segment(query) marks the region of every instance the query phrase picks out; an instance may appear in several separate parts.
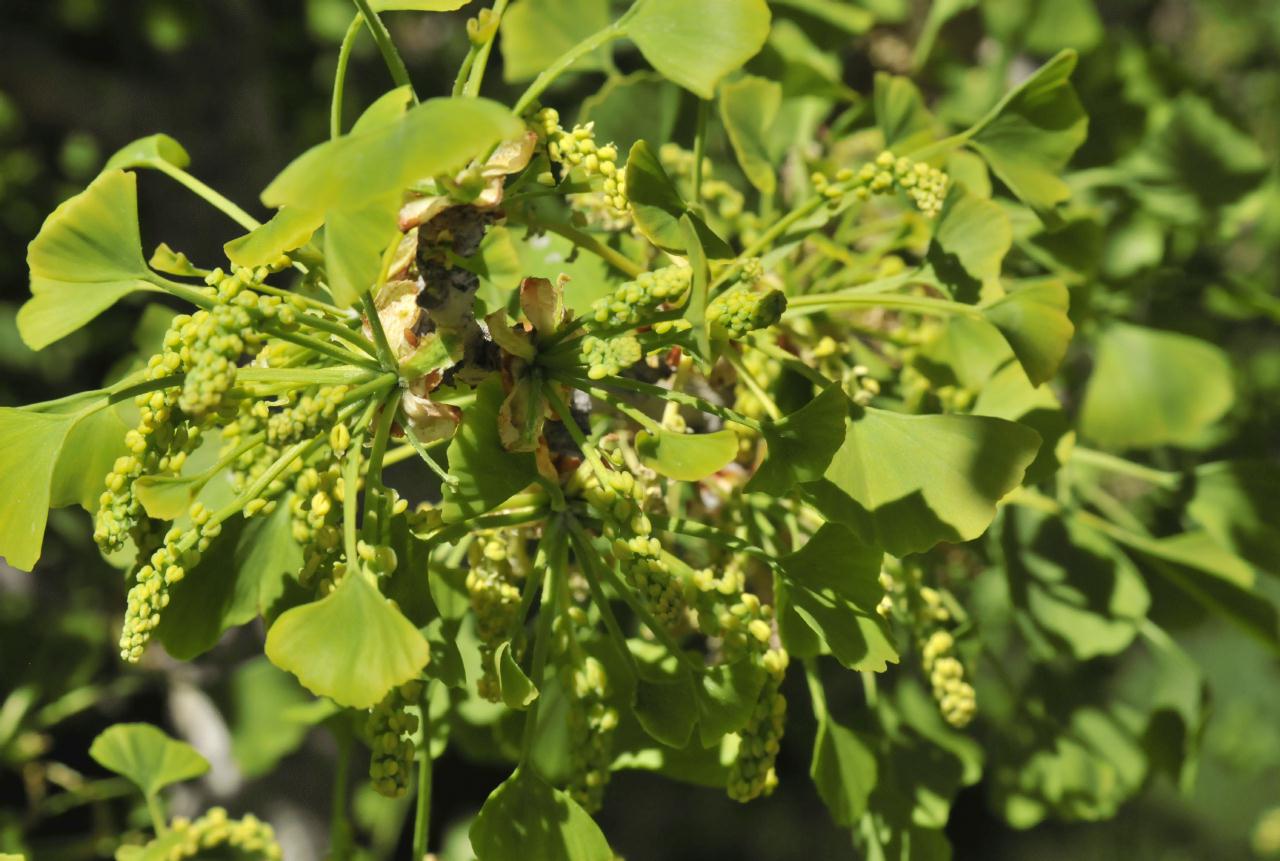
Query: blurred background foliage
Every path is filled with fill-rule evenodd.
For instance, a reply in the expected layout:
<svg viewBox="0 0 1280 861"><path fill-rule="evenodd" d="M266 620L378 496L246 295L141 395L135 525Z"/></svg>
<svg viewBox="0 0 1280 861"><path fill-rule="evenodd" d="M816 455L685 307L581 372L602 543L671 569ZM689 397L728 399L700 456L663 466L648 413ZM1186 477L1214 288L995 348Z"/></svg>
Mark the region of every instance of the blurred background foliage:
<svg viewBox="0 0 1280 861"><path fill-rule="evenodd" d="M1068 408L1093 365L1091 319L1113 315L1207 339L1227 351L1236 373L1236 401L1228 421L1184 450L1157 453L1172 470L1201 459L1275 458L1280 451L1280 176L1280 4L1242 0L859 0L869 26L854 39L814 20L805 27L822 56L843 60L846 85L867 95L876 70L912 75L943 120L970 123L1003 91L1063 46L1082 53L1074 81L1090 118L1089 138L1071 165L1074 200L1065 228L1051 235L1018 225L1018 249L1074 275L1072 316L1083 325L1066 373ZM288 158L325 136L336 47L352 15L347 0L6 0L0 7L0 405L52 398L95 384L155 333L140 306L121 303L94 325L36 355L20 343L13 316L26 294L25 246L55 205L84 186L115 148L150 131L167 131L187 146L200 177L246 206ZM39 569L31 576L0 566L0 852L28 852L35 860L108 857L120 832L141 824L123 781L106 777L86 756L90 739L111 722L147 719L193 742L214 764L209 776L180 790L174 813L194 812L216 802L272 820L290 858L320 857L327 842L328 785L339 742L298 715L310 699L259 656L253 627L232 632L216 650L187 665L152 650L139 669L125 669L113 654L125 584L97 555L82 511L55 511ZM947 828L957 859L1221 859L1280 856L1280 665L1261 646L1220 622L1198 616L1178 620L1179 639L1205 673L1209 713L1195 773L1151 780L1135 795L1117 792L1115 805L1019 819L1003 788L986 781L960 791ZM619 852L632 859L795 859L850 857L848 836L833 826L805 773L813 728L798 708L780 758L781 789L771 798L743 808L716 791L678 785L649 773L619 772L600 820ZM238 229L195 199L149 175L140 181L145 246L169 240L198 262L212 260ZM388 15L392 30L423 96L445 93L466 47L464 10L456 15ZM437 765L436 829L464 824L506 769L465 762L451 751ZM403 857L403 806L363 791L357 794L357 827L369 857ZM359 41L347 91L350 113L389 86L372 43ZM554 91L549 101L570 106L591 93L600 80L581 75ZM1072 670L1085 687L1117 669L1087 661ZM466 857L456 838L445 857ZM462 746L483 754L483 738ZM1259 583L1276 598L1275 579Z"/></svg>

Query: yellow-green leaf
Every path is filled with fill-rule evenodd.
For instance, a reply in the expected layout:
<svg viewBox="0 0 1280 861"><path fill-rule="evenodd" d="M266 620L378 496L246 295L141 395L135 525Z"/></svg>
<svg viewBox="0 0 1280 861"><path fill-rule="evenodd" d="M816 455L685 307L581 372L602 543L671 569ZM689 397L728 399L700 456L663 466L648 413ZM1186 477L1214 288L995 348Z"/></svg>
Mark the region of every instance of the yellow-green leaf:
<svg viewBox="0 0 1280 861"><path fill-rule="evenodd" d="M209 763L190 745L173 739L156 727L145 723L124 723L111 726L98 735L90 746L89 755L102 766L129 779L148 797L154 796L158 791L168 785L201 776L209 770Z"/></svg>
<svg viewBox="0 0 1280 861"><path fill-rule="evenodd" d="M776 189L777 181L772 159L767 146L782 100L782 86L776 82L753 76L745 76L740 79L723 85L720 90L719 103L721 118L738 161L749 181L765 195L772 195Z"/></svg>
<svg viewBox="0 0 1280 861"><path fill-rule="evenodd" d="M137 213L136 176L125 171L111 170L102 173L81 193L64 202L48 218L29 247L27 257L32 298L23 305L17 315L18 328L24 342L33 349L40 349L80 328L123 297L135 291L158 289L141 250Z"/></svg>
<svg viewBox="0 0 1280 861"><path fill-rule="evenodd" d="M700 481L719 471L736 457L739 445L737 433L729 429L703 434L684 434L660 428L655 434L643 430L637 434L636 448L642 462L662 475L682 481Z"/></svg>
<svg viewBox="0 0 1280 861"><path fill-rule="evenodd" d="M307 690L351 708L369 708L379 702L391 689L418 676L429 659L429 647L424 637L393 603L382 595L373 579L361 571L351 571L324 599L292 608L280 616L269 630L264 650L273 664L294 674Z"/></svg>
<svg viewBox="0 0 1280 861"><path fill-rule="evenodd" d="M711 99L720 80L729 73L741 67L761 50L768 35L771 15L765 0L644 0L625 24L626 34L637 46L647 61L666 77L704 99Z"/></svg>

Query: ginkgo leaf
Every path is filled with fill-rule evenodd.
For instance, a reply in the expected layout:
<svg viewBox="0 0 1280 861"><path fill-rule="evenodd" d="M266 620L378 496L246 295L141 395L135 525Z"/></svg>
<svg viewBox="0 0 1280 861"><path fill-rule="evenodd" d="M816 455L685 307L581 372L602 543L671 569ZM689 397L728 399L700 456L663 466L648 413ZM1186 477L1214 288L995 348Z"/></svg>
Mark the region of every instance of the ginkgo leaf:
<svg viewBox="0 0 1280 861"><path fill-rule="evenodd" d="M777 421L766 422L762 432L768 446L766 457L747 486L747 490L782 496L800 483L820 480L832 457L844 441L846 419L851 403L838 384L832 384L806 405Z"/></svg>
<svg viewBox="0 0 1280 861"><path fill-rule="evenodd" d="M969 146L983 157L996 175L1022 200L1032 207L1044 220L1056 220L1054 209L1071 196L1067 185L1058 175L1085 139L1088 120L1069 80L1078 57L1074 50L1063 50L1003 98L991 111L963 134Z"/></svg>
<svg viewBox="0 0 1280 861"><path fill-rule="evenodd" d="M850 410L844 441L827 466L822 480L803 486L814 503L828 518L848 525L865 542L881 547L896 556L925 551L938 543L966 541L977 537L992 523L998 500L1018 485L1040 446L1040 436L1028 427L1001 419L964 415L908 415L871 408Z"/></svg>
<svg viewBox="0 0 1280 861"><path fill-rule="evenodd" d="M273 263L282 255L305 245L323 222L323 214L290 206L284 206L272 218L247 234L224 244L224 251L230 261L238 265L252 268Z"/></svg>
<svg viewBox="0 0 1280 861"><path fill-rule="evenodd" d="M501 696L504 704L509 708L517 710L527 709L539 696L539 690L524 672L512 654L510 641L504 641L498 647L493 657L501 690Z"/></svg>
<svg viewBox="0 0 1280 861"><path fill-rule="evenodd" d="M1013 229L1009 218L1001 206L971 193L961 183L954 183L949 190L942 211L937 220L925 261L936 278L949 288L953 298L968 302L975 301L987 291L998 290L1003 261L1013 244Z"/></svg>
<svg viewBox="0 0 1280 861"><path fill-rule="evenodd" d="M823 525L801 549L778 560L786 584L789 606L817 636L824 647L849 669L883 671L888 663L897 663L898 657L885 623L875 610L885 591L878 581L884 552L862 542L848 529L838 524L829 523Z"/></svg>
<svg viewBox="0 0 1280 861"><path fill-rule="evenodd" d="M175 740L156 727L145 723L124 723L110 726L96 737L89 748L90 756L103 767L123 776L135 784L147 797L152 797L167 785L199 777L209 770L209 762L189 744Z"/></svg>
<svg viewBox="0 0 1280 861"><path fill-rule="evenodd" d="M349 134L312 147L284 169L262 193L262 203L275 208L291 205L309 211L357 210L379 198L402 192L417 181L456 171L494 145L523 133L522 124L502 105L485 99L437 98L419 103L393 122Z"/></svg>
<svg viewBox="0 0 1280 861"><path fill-rule="evenodd" d="M614 856L603 834L590 816L566 793L555 789L531 771L522 766L492 792L471 825L469 834L472 851L484 861L612 861Z"/></svg>
<svg viewBox="0 0 1280 861"><path fill-rule="evenodd" d="M1068 315L1069 295L1066 285L1055 279L1044 279L1012 290L1008 295L984 305L982 311L984 318L998 329L1008 342L1031 382L1038 385L1052 379L1064 357L1074 332L1074 327Z"/></svg>
<svg viewBox="0 0 1280 861"><path fill-rule="evenodd" d="M478 388L475 402L464 411L461 425L449 446L447 454L450 474L458 480L456 484L445 488L441 511L446 523L460 522L490 510L534 482L539 474L533 453L508 451L502 444L499 434L498 415L505 396L499 379L491 378Z"/></svg>
<svg viewBox="0 0 1280 861"><path fill-rule="evenodd" d="M1093 370L1085 392L1079 423L1082 436L1104 447L1116 449L1147 448L1163 445L1191 445L1232 406L1235 398L1232 369L1227 355L1215 344L1182 334L1117 323L1107 328L1098 339Z"/></svg>
<svg viewBox="0 0 1280 861"><path fill-rule="evenodd" d="M89 392L56 406L39 404L20 409L0 407L0 556L15 568L30 571L40 557L49 508L80 503L88 509L95 507L107 472L122 448L122 424L101 392ZM74 439L77 445L69 450L68 443Z"/></svg>
<svg viewBox="0 0 1280 861"><path fill-rule="evenodd" d="M156 134L133 141L113 154L106 163L104 170L139 168L154 168L161 162L184 170L190 163L190 156L178 141L166 134Z"/></svg>
<svg viewBox="0 0 1280 861"><path fill-rule="evenodd" d="M749 75L722 85L719 98L720 115L734 152L748 180L765 195L771 195L776 191L777 181L773 161L768 148L768 139L782 103L782 86L774 81Z"/></svg>
<svg viewBox="0 0 1280 861"><path fill-rule="evenodd" d="M646 141L637 141L630 150L625 171L629 203L636 227L645 237L662 249L680 255L687 254L686 238L680 223L681 218L687 218L692 222L706 256L718 259L734 257L734 253L725 241L711 230L702 218L689 210L673 182Z"/></svg>
<svg viewBox="0 0 1280 861"><path fill-rule="evenodd" d="M760 51L768 35L771 15L765 0L644 0L626 20L625 31L649 63L667 78L705 99L711 99L720 80L729 73L739 68Z"/></svg>
<svg viewBox="0 0 1280 861"><path fill-rule="evenodd" d="M722 469L736 457L739 445L737 433L729 429L703 434L684 434L660 428L656 433L641 430L636 437L636 450L643 463L663 475L683 481L701 481Z"/></svg>
<svg viewBox="0 0 1280 861"><path fill-rule="evenodd" d="M180 660L191 660L212 648L225 631L263 616L284 592L286 580L298 574L304 563L302 547L292 535L292 523L287 506L280 506L272 513L247 519L234 517L202 557L170 591L170 600L155 633L170 656Z"/></svg>
<svg viewBox="0 0 1280 861"><path fill-rule="evenodd" d="M335 303L341 307L348 307L357 303L362 295L373 287L379 276L383 254L387 247L398 235L395 197L389 197L373 201L363 208L330 211L325 219L324 248L328 281Z"/></svg>
<svg viewBox="0 0 1280 861"><path fill-rule="evenodd" d="M429 647L425 638L391 601L384 597L371 577L358 570L348 573L325 598L290 609L281 615L269 629L264 651L273 664L294 674L306 689L350 708L367 709L380 702L389 690L418 676L429 659Z"/></svg>
<svg viewBox="0 0 1280 861"><path fill-rule="evenodd" d="M32 298L21 307L16 318L23 341L37 351L83 326L132 291L158 291L159 277L149 269L142 252L137 214L136 176L128 172L109 169L96 178L84 191L64 202L49 216L28 248L27 260L30 271Z"/></svg>
<svg viewBox="0 0 1280 861"><path fill-rule="evenodd" d="M530 81L572 47L610 24L612 14L607 0L517 0L502 17L499 44L503 60L503 78L509 82ZM584 71L604 69L609 60L609 49L606 45L586 54L574 62L570 69Z"/></svg>

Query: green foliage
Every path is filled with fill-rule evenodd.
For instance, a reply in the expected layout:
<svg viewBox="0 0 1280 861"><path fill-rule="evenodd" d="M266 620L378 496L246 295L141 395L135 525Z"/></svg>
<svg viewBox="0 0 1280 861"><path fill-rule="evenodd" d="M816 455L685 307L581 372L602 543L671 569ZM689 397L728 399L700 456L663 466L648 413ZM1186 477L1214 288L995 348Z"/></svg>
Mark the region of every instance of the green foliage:
<svg viewBox="0 0 1280 861"><path fill-rule="evenodd" d="M172 739L150 724L116 724L99 735L91 745L89 753L100 765L127 778L147 796L153 796L166 786L201 776L209 770L209 764L192 746Z"/></svg>
<svg viewBox="0 0 1280 861"><path fill-rule="evenodd" d="M1279 129L1255 108L1240 127L1211 77L1179 66L1204 50L1152 58L1122 11L1104 29L1094 3L935 2L918 22L903 2L808 0L518 0L414 30L410 14L461 9L457 0L314 0L306 25L339 45L327 141L310 146L263 189L264 224L189 173L187 151L164 133L130 142L95 176L81 153L80 191L29 230L30 301L0 321L44 356L0 349L6 397L32 399L53 364L117 357L103 388L0 411L0 556L17 569L121 569L124 623L41 628L24 580L6 594L4 649L90 653L1 668L0 761L35 787L23 826L0 816L0 840L85 802L109 828L93 844L122 858L281 857L270 826L214 808L193 820L166 819L159 790L209 767L193 750L145 724L115 725L89 753L142 788L155 837L105 815L123 784L69 776L48 739L60 720L154 686L200 655L241 772L252 778L335 760L329 855L377 858L403 852L410 808L413 856L602 860L644 852L611 824L653 784L617 787L611 772L635 768L767 806L807 769L830 822L849 833L817 857L946 858L955 796L981 781L991 816L1013 828L1137 815L1159 777L1193 793L1200 768L1213 775L1212 648L1243 632L1261 691L1280 646L1275 557L1276 303L1269 293L1280 221L1269 151ZM221 269L205 247L142 254L135 170L173 180L239 224ZM430 834L433 763L447 751L509 774L448 840ZM346 127L365 29L395 83ZM188 313L149 307L130 346L117 334L135 292L161 292ZM96 577L91 603L72 596L65 613L119 602L120 577ZM130 667L94 681L109 627ZM773 857L799 848L771 820L756 849ZM708 853L736 851L708 818ZM94 515L92 545L70 511L74 504ZM1267 811L1257 808L1255 840L1265 855ZM1203 857L1241 855L1227 839ZM496 48L505 81L485 76ZM336 745L307 742L321 723Z"/></svg>

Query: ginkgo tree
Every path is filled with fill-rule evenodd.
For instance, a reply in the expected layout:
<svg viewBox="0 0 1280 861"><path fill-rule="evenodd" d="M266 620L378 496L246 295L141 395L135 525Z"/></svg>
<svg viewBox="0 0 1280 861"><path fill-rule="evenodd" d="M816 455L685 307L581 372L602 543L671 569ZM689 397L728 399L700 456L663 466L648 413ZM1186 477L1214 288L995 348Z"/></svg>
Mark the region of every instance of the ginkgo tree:
<svg viewBox="0 0 1280 861"><path fill-rule="evenodd" d="M909 78L882 73L859 95L829 63L802 63L805 15L852 36L870 27L872 12L823 0L638 0L623 10L588 0L500 0L467 23L468 51L447 96L420 100L380 14L456 10L463 0L356 0L337 62L330 136L285 165L261 193L261 220L196 179L181 143L157 133L120 149L94 181L50 214L28 250L31 296L16 318L26 344L43 349L120 303L158 302L169 320L155 352L102 389L0 412L0 556L26 570L38 564L48 509L76 505L92 515L98 549L125 576L119 658L136 663L158 648L184 661L208 652L228 629L264 619L262 673L289 673L316 701L287 720L342 727L369 747L369 781L379 794L414 798L413 857L428 852L433 759L479 730L511 768L469 826L478 859L613 859L608 836L595 822L613 771L644 768L754 801L795 776L775 767L792 710L810 709L817 726L810 775L832 818L870 858L945 858L949 800L986 774L1010 823L1108 816L1158 770L1188 774L1205 712L1198 672L1150 612L1154 591L1230 619L1275 650L1276 610L1254 587L1256 568L1274 568L1275 531L1259 508L1276 486L1276 472L1225 461L1165 471L1126 456L1211 435L1233 402L1232 370L1214 344L1116 319L1090 320L1097 357L1079 405L1063 402L1057 380L1076 330L1070 311L1082 283L1026 238L1067 229L1075 213L1068 165L1089 125L1071 82L1078 56L1062 50L959 128L935 115ZM280 857L270 827L214 809L193 822L168 820L159 790L207 767L197 753L145 725L115 725L92 745L93 758L137 784L152 815L154 837L118 849L117 858ZM240 225L222 261L195 261L172 247L142 248L136 186L144 171L168 176ZM369 32L395 85L351 120L342 95L353 42ZM1127 654L1146 668L1077 699L1062 696L1083 662ZM1115 497L1115 477L1158 489L1159 528ZM603 72L603 87L580 105L553 107L555 83ZM495 46L508 82L528 85L510 105L480 95ZM829 707L827 692L856 686L858 710ZM392 482L388 468L405 460L419 467L414 483ZM335 826L334 858L350 853L351 830ZM1157 729L1181 740L1148 757Z"/></svg>

